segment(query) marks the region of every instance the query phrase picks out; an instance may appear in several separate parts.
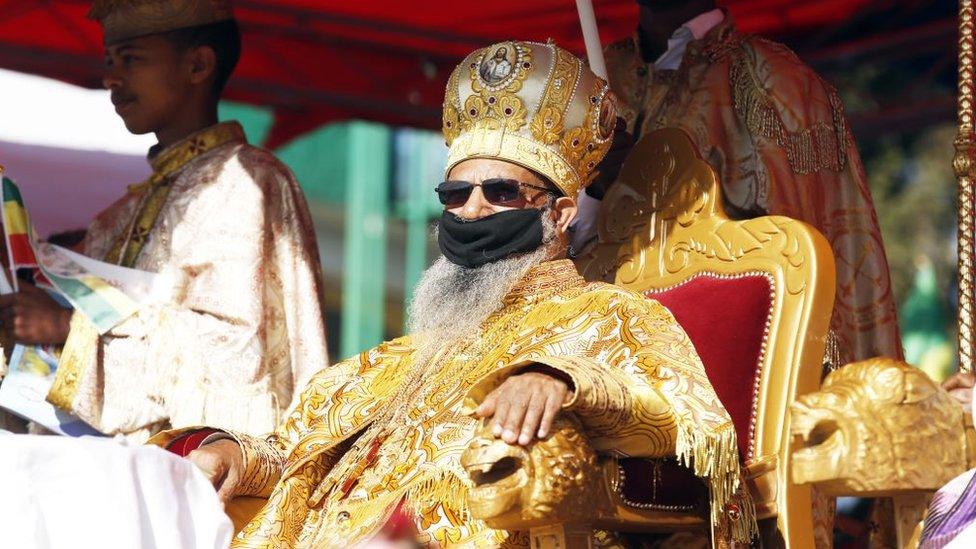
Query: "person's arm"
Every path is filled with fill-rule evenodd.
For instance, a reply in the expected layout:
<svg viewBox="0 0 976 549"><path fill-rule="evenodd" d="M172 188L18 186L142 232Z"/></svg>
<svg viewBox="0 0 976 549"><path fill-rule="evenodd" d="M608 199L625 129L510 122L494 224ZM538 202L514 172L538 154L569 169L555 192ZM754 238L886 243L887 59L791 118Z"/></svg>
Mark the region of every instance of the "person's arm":
<svg viewBox="0 0 976 549"><path fill-rule="evenodd" d="M670 405L654 387L621 371L588 357L572 356L536 356L530 361L514 364L496 371L480 381L468 394L470 408L477 406L478 415L496 418L495 434L511 443L516 441L507 433L522 433L517 442L524 445L536 438L545 438L558 411L574 412L582 422L595 449L621 455L659 457L674 454L675 422ZM543 375L563 382L570 390L556 403L529 402L523 405L517 395L526 393L522 377L532 374ZM509 399L513 404L495 404Z"/></svg>
<svg viewBox="0 0 976 549"><path fill-rule="evenodd" d="M721 438L724 445L734 447L734 433L728 416L709 383L700 360L690 340L667 309L656 302L620 293L603 306L613 313L592 321L594 325L574 328L585 338L570 345L556 336L552 344L540 343L530 355L516 360L479 380L467 394L466 411L491 418L502 406L493 403L491 410L477 409L484 403L499 399L499 394L514 403L519 403L517 386L529 367L536 374L540 365L555 372L573 391L557 408L577 414L597 450L623 455L652 457L674 454L680 438L686 444L698 435L688 435L695 425L700 425L701 436ZM587 351L564 353L569 348L605 350L601 355Z"/></svg>
<svg viewBox="0 0 976 549"><path fill-rule="evenodd" d="M266 302L267 282L262 271L264 260L259 228L256 234L226 235L221 238L225 252L213 243L201 244L200 249L179 249L159 274L163 284L172 284L170 298L150 304L111 331L100 336L82 312L75 311L55 381L47 400L75 414L106 434L129 433L161 421L176 426L211 424L260 432L274 428L276 412L272 407L271 394L262 396L255 385L265 375L267 346L262 336L263 315L279 305ZM81 384L96 390L96 395L84 394Z"/></svg>
<svg viewBox="0 0 976 549"><path fill-rule="evenodd" d="M942 383L942 388L945 390L958 401L969 411L972 407L972 402L973 388L976 383L976 375L971 372L957 372L951 376Z"/></svg>
<svg viewBox="0 0 976 549"><path fill-rule="evenodd" d="M196 450L191 451L187 456L215 481L221 482L215 485L222 497L227 499L238 496L268 497L285 470L286 460L296 443L313 431L321 431L331 410L321 407L322 403L331 399L342 386L354 381L359 364L358 358L324 369L315 375L302 393L298 405L275 432L265 437L259 437L236 431L223 431L209 435ZM322 440L342 440L346 434L341 429L331 433L326 425L326 434ZM211 454L218 454L219 458L214 461ZM223 467L214 464L228 464Z"/></svg>
<svg viewBox="0 0 976 549"><path fill-rule="evenodd" d="M224 500L239 496L267 497L286 470L288 457L305 452L335 453L337 458L343 442L362 427L362 418L383 400L382 395L377 395L374 387L402 371L401 361L408 359L411 349L403 340L396 340L382 345L334 366L325 368L316 373L302 392L296 407L290 412L286 420L271 434L261 437L231 430L205 429L198 427L160 433L149 442L164 447L193 461L211 478ZM296 450L300 442L303 449Z"/></svg>
<svg viewBox="0 0 976 549"><path fill-rule="evenodd" d="M535 344L529 356L519 357L508 367L491 373L476 384L467 396L465 410L487 418L493 415L478 413L477 407L501 391L510 402L517 402L511 389L523 374L519 370L527 363L544 365L571 379L575 394L560 409L575 413L581 422L592 445L600 451L620 456L657 457L672 455L711 485L712 523L732 528L743 541L754 533L755 524L749 499L741 495L741 472L734 424L711 386L691 341L666 308L641 296L622 292L604 301L591 295L591 306L600 308L600 316L579 318L571 328L577 339L564 339L559 326L552 327L553 341ZM743 512L736 518L725 517L724 507L734 497ZM556 384L566 383L545 375Z"/></svg>

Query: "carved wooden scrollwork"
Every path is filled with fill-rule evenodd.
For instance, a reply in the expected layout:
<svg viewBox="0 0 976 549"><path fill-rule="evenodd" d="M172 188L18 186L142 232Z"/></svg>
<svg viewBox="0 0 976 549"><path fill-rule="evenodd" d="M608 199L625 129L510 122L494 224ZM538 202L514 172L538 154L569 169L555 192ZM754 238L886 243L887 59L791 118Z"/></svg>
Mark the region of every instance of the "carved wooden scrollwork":
<svg viewBox="0 0 976 549"><path fill-rule="evenodd" d="M668 128L653 133L639 142L622 169L618 180L604 200L598 225L598 243L578 261L585 277L595 280L605 280L628 286L654 285L663 277L682 276L701 259L733 264L749 258L759 258L788 266L784 280L787 291L796 294L803 291L807 270L805 251L809 247L798 241L807 237L809 230L804 224L788 218L770 216L744 221L730 221L722 208L720 189L714 173L705 161L700 158L691 141L681 130ZM781 259L771 258L770 253L783 255Z"/></svg>

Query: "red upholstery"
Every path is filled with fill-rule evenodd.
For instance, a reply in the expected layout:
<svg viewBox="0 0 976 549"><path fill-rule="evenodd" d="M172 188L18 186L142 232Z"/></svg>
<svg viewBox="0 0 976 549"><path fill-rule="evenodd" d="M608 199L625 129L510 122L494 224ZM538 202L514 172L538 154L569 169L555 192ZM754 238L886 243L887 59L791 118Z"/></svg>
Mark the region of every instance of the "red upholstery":
<svg viewBox="0 0 976 549"><path fill-rule="evenodd" d="M649 291L644 294L658 301L669 309L689 336L702 360L711 384L734 422L742 461L748 460L751 443L750 430L753 402L767 322L771 313L771 281L762 273L733 278L704 275L692 279L674 288L663 291Z"/></svg>
<svg viewBox="0 0 976 549"><path fill-rule="evenodd" d="M747 461L751 447L750 426L767 320L771 312L771 282L765 275L755 274L732 278L703 274L669 290L644 292L646 296L655 299L667 307L688 334L701 358L710 381L735 424L741 459ZM625 500L636 503L654 505L679 511L702 504L706 487L691 471L678 465L674 460L658 461L643 459L621 459L620 463L625 480L621 490ZM655 490L654 467L659 467Z"/></svg>
<svg viewBox="0 0 976 549"><path fill-rule="evenodd" d="M182 457L186 456L201 445L204 439L219 431L212 429L201 429L181 436L172 441L166 448L169 451Z"/></svg>

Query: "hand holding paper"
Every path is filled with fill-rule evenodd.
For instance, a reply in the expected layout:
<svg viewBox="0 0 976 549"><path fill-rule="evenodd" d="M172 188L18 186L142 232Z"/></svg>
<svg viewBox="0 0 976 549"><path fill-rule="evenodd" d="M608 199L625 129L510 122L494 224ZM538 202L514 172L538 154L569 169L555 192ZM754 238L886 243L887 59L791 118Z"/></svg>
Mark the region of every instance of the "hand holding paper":
<svg viewBox="0 0 976 549"><path fill-rule="evenodd" d="M102 335L136 313L153 296L157 278L155 274L125 268L95 260L37 239L17 186L7 178L2 178L3 206L0 213L7 252L7 269L0 269L0 327L12 331L15 343L9 369L0 387L0 406L57 433L73 436L99 434L77 417L60 410L45 400L56 377L61 346L67 341L73 311L81 312ZM18 274L50 289L50 293L34 285L18 280Z"/></svg>
<svg viewBox="0 0 976 549"><path fill-rule="evenodd" d="M14 338L19 343L38 345L62 345L67 338L72 312L59 304L46 292L30 284L20 283L20 292L0 296L0 326L12 330Z"/></svg>

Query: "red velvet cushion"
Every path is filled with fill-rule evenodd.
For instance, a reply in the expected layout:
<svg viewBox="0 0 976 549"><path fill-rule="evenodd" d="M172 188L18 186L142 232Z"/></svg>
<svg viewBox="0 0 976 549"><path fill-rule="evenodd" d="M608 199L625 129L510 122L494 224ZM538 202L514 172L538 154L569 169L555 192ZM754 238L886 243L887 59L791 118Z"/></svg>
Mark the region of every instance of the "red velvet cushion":
<svg viewBox="0 0 976 549"><path fill-rule="evenodd" d="M648 291L645 295L658 301L669 309L689 336L703 362L707 375L719 398L729 413L735 425L742 461L748 460L751 445L750 428L766 324L771 313L771 282L765 275L757 274L728 278L705 274L690 280L674 288L663 291Z"/></svg>
<svg viewBox="0 0 976 549"><path fill-rule="evenodd" d="M649 291L644 294L665 305L688 334L704 364L708 377L721 401L731 415L736 429L741 460L746 461L749 457L751 445L750 428L766 324L771 311L771 283L765 275L757 274L731 278L703 274L674 288L662 291ZM658 508L684 511L699 504L704 499L705 485L687 469L670 460L656 466L653 459L620 459L625 478L621 491L625 500ZM660 467L657 476L657 488L654 489L655 466Z"/></svg>
<svg viewBox="0 0 976 549"><path fill-rule="evenodd" d="M169 451L182 457L186 456L201 445L204 439L218 431L214 429L204 429L183 435L173 440L166 448Z"/></svg>

